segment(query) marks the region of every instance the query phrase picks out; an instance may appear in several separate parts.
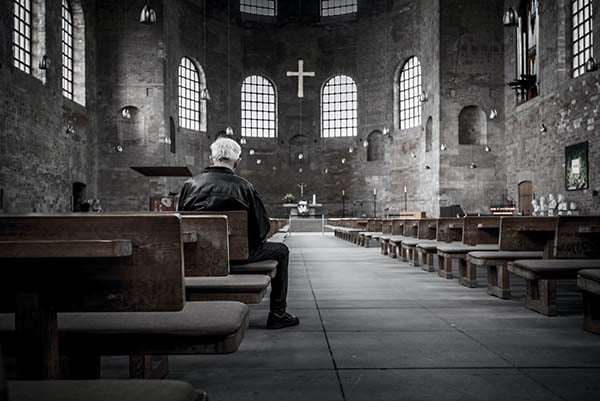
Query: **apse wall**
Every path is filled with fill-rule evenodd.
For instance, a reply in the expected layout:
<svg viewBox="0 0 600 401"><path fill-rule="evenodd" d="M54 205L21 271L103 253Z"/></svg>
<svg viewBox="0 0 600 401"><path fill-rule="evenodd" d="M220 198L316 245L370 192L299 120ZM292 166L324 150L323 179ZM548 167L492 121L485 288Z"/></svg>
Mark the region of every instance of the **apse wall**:
<svg viewBox="0 0 600 401"><path fill-rule="evenodd" d="M32 63L32 74L28 74L14 67L12 46L13 36L13 2L5 1L0 4L0 191L3 195L0 210L8 213L72 211L73 183L78 182L87 185L86 198L96 198L96 131L95 106L96 96L95 47L95 0L71 1L76 23L80 25L85 21L85 37L74 45L79 46L85 42L85 69L80 64L78 73L85 74L85 101L78 99L83 105L63 97L61 83L61 1L50 2L32 1L34 9L34 49ZM45 53L50 61L49 68L45 71L38 68L40 58Z"/></svg>
<svg viewBox="0 0 600 401"><path fill-rule="evenodd" d="M598 119L600 91L600 71L588 72L576 78L572 76L570 34L571 2L564 0L539 1L540 32L539 36L540 62L540 95L518 106L515 91L505 88L506 118L506 149L505 153L508 194L515 199L519 199L518 185L524 181L531 181L537 198L559 193L565 195L568 201L576 202L581 213L600 214L600 197L594 195L600 188L600 128ZM588 141L589 188L567 192L565 182L565 147ZM506 81L515 79L516 29L506 28L504 38L506 57L504 65ZM594 53L597 60L600 53L600 4L594 1ZM506 1L505 7L518 7L517 1ZM542 123L547 128L544 133L541 129Z"/></svg>

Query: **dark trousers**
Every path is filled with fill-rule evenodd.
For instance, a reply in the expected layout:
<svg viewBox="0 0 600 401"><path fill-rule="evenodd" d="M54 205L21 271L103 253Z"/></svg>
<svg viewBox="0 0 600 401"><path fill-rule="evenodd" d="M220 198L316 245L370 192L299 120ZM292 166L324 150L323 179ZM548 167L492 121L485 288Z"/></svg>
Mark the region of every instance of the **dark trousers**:
<svg viewBox="0 0 600 401"><path fill-rule="evenodd" d="M271 281L270 308L271 312L281 314L285 312L287 307L288 277L289 253L289 249L284 243L274 242L267 242L251 253L247 263L252 263L267 260L277 260L277 271L275 276Z"/></svg>

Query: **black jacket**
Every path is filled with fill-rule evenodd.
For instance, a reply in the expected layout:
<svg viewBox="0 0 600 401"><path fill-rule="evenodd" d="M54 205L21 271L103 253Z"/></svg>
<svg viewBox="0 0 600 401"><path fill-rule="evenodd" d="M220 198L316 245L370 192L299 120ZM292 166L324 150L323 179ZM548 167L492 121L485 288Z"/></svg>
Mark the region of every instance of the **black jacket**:
<svg viewBox="0 0 600 401"><path fill-rule="evenodd" d="M207 168L200 174L187 181L180 192L178 211L194 211L198 210L217 211L246 210L248 214L249 247L251 253L266 241L270 228L270 223L263 202L252 184L245 179L236 175L230 168L213 166Z"/></svg>

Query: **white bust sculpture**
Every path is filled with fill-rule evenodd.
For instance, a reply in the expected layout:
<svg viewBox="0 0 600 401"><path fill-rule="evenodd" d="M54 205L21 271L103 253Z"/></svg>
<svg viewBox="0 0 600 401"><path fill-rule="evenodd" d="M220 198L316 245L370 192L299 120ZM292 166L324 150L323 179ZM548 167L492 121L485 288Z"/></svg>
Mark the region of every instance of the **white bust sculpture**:
<svg viewBox="0 0 600 401"><path fill-rule="evenodd" d="M540 207L536 199L533 199L531 202L531 203L533 210L532 215L534 216L538 216L540 212Z"/></svg>
<svg viewBox="0 0 600 401"><path fill-rule="evenodd" d="M568 214L571 215L578 215L578 212L577 205L575 202L571 202L569 205L569 209Z"/></svg>
<svg viewBox="0 0 600 401"><path fill-rule="evenodd" d="M554 216L557 208L557 202L553 195L554 194L549 194L548 203L548 216Z"/></svg>
<svg viewBox="0 0 600 401"><path fill-rule="evenodd" d="M542 196L539 201L540 207L540 211L539 215L541 216L545 216L546 214L547 209L546 200L544 196Z"/></svg>
<svg viewBox="0 0 600 401"><path fill-rule="evenodd" d="M562 194L558 194L558 214L561 215L565 214L568 209L568 205L563 195Z"/></svg>

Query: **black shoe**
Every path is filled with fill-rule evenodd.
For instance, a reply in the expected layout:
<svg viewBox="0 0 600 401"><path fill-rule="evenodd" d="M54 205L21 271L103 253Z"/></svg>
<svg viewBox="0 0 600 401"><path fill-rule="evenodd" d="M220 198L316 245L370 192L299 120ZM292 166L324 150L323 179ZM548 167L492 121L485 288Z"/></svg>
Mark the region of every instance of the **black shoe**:
<svg viewBox="0 0 600 401"><path fill-rule="evenodd" d="M270 312L268 316L266 328L269 329L279 329L299 325L299 321L298 317L292 315L286 312L280 315Z"/></svg>

